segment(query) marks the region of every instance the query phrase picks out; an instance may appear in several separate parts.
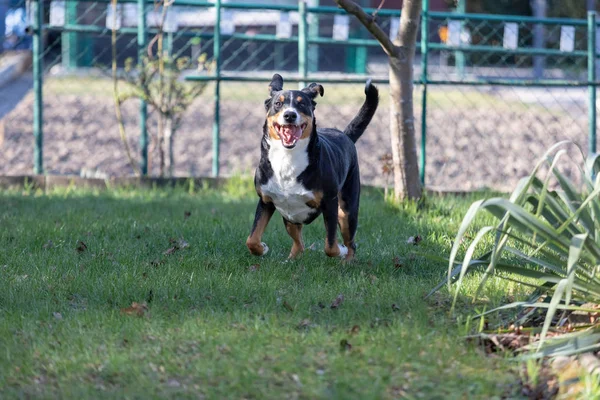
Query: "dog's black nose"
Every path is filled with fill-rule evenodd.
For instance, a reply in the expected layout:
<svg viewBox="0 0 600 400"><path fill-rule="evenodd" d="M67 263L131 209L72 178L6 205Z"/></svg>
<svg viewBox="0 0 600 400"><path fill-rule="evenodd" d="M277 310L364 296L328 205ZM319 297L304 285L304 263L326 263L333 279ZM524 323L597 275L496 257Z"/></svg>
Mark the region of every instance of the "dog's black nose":
<svg viewBox="0 0 600 400"><path fill-rule="evenodd" d="M288 122L294 122L296 119L296 113L293 111L285 111L283 116L285 121Z"/></svg>

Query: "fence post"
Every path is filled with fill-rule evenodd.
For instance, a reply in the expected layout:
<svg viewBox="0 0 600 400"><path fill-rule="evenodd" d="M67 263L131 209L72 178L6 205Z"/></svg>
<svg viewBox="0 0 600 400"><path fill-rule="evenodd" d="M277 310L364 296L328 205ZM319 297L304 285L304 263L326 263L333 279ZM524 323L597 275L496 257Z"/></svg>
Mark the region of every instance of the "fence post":
<svg viewBox="0 0 600 400"><path fill-rule="evenodd" d="M61 48L62 65L66 70L70 71L76 68L78 65L77 55L78 51L78 33L74 32L63 32L61 35ZM77 9L78 1L66 1L65 10L65 21L66 25L73 25L77 24Z"/></svg>
<svg viewBox="0 0 600 400"><path fill-rule="evenodd" d="M308 67L307 67L310 72L317 72L319 65L319 47L316 43L308 46L308 55L307 59ZM308 34L310 38L319 38L319 14L314 12L311 16L311 20L308 26ZM318 7L321 0L312 0L309 4L313 7Z"/></svg>
<svg viewBox="0 0 600 400"><path fill-rule="evenodd" d="M44 9L43 4L43 0L38 0L31 3L31 7L35 7L34 13L33 46L32 63L33 61L33 87L34 93L33 116L34 152L34 174L44 174L43 159L43 72L43 61L42 57L43 51L43 38L42 33Z"/></svg>
<svg viewBox="0 0 600 400"><path fill-rule="evenodd" d="M596 85L595 87L596 76L596 12L588 12L588 85L589 103L588 107L589 119L589 153L592 154L596 152L596 116L597 112L596 107Z"/></svg>
<svg viewBox="0 0 600 400"><path fill-rule="evenodd" d="M428 53L429 49L428 45L429 27L429 19L428 15L429 7L429 0L423 0L422 7L421 34L421 77L422 91L421 128L421 143L420 162L419 169L421 185L425 186L426 151L427 127L427 100L428 78Z"/></svg>
<svg viewBox="0 0 600 400"><path fill-rule="evenodd" d="M213 144L212 148L213 152L212 173L215 177L219 177L219 164L220 132L220 84L221 64L220 60L221 34L221 0L215 0L215 6L216 18L213 39L213 59L215 66L215 73L216 77L214 95L214 110L213 133Z"/></svg>
<svg viewBox="0 0 600 400"><path fill-rule="evenodd" d="M455 61L459 76L461 79L464 78L465 68L465 55L463 51L457 51L455 54ZM466 0L458 0L457 5L457 12L461 14L466 13ZM465 25L464 19L460 25L461 32L459 36L460 38L459 45L462 46L462 35Z"/></svg>
<svg viewBox="0 0 600 400"><path fill-rule="evenodd" d="M305 0L299 0L299 13L298 36L298 63L299 73L303 80L299 84L300 89L306 86L307 83L306 80L308 74L307 61L308 50L307 41L308 30L307 29L307 21L306 4Z"/></svg>
<svg viewBox="0 0 600 400"><path fill-rule="evenodd" d="M143 99L140 103L139 117L140 139L140 170L142 176L148 176L148 144L147 121L147 103ZM138 64L139 68L144 68L143 62L146 52L147 41L146 18L145 0L137 0L138 28L137 33L138 55Z"/></svg>

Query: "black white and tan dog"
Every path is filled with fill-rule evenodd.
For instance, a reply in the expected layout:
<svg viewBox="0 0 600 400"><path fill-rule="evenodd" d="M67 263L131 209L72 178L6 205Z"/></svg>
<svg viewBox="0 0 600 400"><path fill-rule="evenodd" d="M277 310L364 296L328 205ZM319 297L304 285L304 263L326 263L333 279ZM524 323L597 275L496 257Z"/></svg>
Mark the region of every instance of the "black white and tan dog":
<svg viewBox="0 0 600 400"><path fill-rule="evenodd" d="M294 258L303 252L302 227L323 214L326 229L325 252L330 257L342 256L347 260L353 259L356 249L355 240L358 218L360 190L360 175L355 143L363 133L370 122L378 106L378 89L368 81L365 88L366 99L359 112L343 132L333 128L317 128L315 115L316 97L325 93L321 85L313 83L301 90L283 90L283 78L275 73L269 87L270 96L265 102L266 114L261 145L261 158L255 174L255 187L259 198L252 230L246 244L252 254L260 256L268 252L268 246L260 240L276 209L281 213L287 232L294 241L288 258ZM343 245L337 242L337 228L339 224L343 239Z"/></svg>

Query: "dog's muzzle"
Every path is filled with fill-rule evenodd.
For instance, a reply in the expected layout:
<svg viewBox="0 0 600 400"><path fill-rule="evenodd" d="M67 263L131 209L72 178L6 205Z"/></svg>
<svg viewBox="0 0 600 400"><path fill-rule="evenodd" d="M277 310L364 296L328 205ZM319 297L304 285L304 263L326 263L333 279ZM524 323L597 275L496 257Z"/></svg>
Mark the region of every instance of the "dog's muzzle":
<svg viewBox="0 0 600 400"><path fill-rule="evenodd" d="M275 123L274 127L281 140L284 147L289 149L293 148L301 137L303 132L306 127L306 124L298 125L292 124L288 124L282 125Z"/></svg>

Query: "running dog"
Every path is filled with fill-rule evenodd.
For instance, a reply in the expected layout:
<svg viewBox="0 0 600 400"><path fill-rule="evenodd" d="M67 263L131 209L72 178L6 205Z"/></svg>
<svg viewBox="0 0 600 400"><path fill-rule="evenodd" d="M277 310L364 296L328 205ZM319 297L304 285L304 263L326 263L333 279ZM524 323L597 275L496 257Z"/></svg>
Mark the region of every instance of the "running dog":
<svg viewBox="0 0 600 400"><path fill-rule="evenodd" d="M377 108L379 99L378 89L368 81L365 88L366 99L359 112L343 132L332 128L317 128L315 115L316 97L324 95L323 85L313 83L301 90L283 90L283 78L275 73L268 88L270 96L265 102L266 116L261 144L261 158L255 173L255 188L259 198L253 225L246 244L251 253L258 256L266 254L270 248L260 239L276 209L281 214L287 231L294 242L288 258L292 259L303 253L302 226L309 224L322 213L326 231L325 252L328 257L343 257L348 261L353 259L356 251L355 238L359 213L360 181L359 166L355 144L369 124ZM342 233L343 245L337 242L337 230L338 224Z"/></svg>

